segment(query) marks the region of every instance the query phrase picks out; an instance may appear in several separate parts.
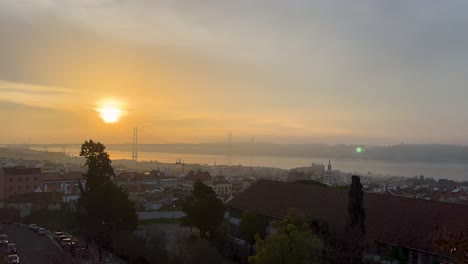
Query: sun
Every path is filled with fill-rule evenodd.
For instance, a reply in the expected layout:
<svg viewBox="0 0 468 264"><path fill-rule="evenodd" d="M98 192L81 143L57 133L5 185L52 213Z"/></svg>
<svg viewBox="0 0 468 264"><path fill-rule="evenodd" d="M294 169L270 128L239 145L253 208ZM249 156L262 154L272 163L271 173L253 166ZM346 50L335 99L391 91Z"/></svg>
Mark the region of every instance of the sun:
<svg viewBox="0 0 468 264"><path fill-rule="evenodd" d="M107 107L99 109L100 115L100 116L106 124L107 123L115 123L120 119L121 115L121 110L117 108L111 107Z"/></svg>
<svg viewBox="0 0 468 264"><path fill-rule="evenodd" d="M114 123L118 122L121 117L125 114L125 112L120 105L119 102L112 100L105 100L100 103L100 107L96 109L96 110L99 114L102 120L106 123Z"/></svg>

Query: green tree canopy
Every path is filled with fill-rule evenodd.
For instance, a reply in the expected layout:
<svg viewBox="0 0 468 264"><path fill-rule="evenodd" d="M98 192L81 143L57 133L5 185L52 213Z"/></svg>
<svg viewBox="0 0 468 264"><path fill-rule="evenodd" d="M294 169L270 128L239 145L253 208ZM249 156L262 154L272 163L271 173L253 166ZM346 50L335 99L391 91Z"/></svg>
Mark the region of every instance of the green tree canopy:
<svg viewBox="0 0 468 264"><path fill-rule="evenodd" d="M250 246L251 254L252 252L252 247L255 243L255 237L257 234L261 237L265 237L266 233L266 224L259 215L250 211L244 211L241 217L241 222L239 228L239 237L247 242Z"/></svg>
<svg viewBox="0 0 468 264"><path fill-rule="evenodd" d="M281 221L273 223L273 227L279 232L270 235L263 239L258 235L256 235L256 254L249 258L249 263L254 264L304 264L321 263L322 258L321 253L323 249L323 242L313 234L308 224L305 215L296 209L291 209L285 219Z"/></svg>
<svg viewBox="0 0 468 264"><path fill-rule="evenodd" d="M442 259L441 263L445 264L447 263L462 264L468 262L468 227L464 230L459 231L455 232L451 230L444 226L435 226L434 230L436 233L435 242L435 246L448 257L446 259Z"/></svg>
<svg viewBox="0 0 468 264"><path fill-rule="evenodd" d="M200 230L200 234L204 234L208 231L212 232L216 230L224 219L224 213L225 209L221 200L217 198L216 194L212 188L204 184L200 180L194 183L194 190L191 191L192 196L185 199L181 209L186 215L182 221L183 225L196 227Z"/></svg>
<svg viewBox="0 0 468 264"><path fill-rule="evenodd" d="M86 181L85 187L80 185L81 195L78 204L79 222L84 232L92 235L98 242L110 245L112 229L108 226L102 224L103 221L115 224L117 230L135 230L137 223L137 218L134 203L128 197L128 193L122 188L114 184L112 179L115 175L109 156L105 151L105 146L100 143L91 140L85 142L82 146L80 155L85 158L88 169L84 177Z"/></svg>

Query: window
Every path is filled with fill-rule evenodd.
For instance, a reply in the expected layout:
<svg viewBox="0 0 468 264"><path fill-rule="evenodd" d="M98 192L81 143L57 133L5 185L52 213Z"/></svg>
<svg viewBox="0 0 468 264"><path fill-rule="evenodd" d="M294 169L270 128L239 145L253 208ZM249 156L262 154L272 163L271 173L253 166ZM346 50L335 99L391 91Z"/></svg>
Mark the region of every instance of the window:
<svg viewBox="0 0 468 264"><path fill-rule="evenodd" d="M36 178L35 176L34 181L37 181L37 177Z"/></svg>
<svg viewBox="0 0 468 264"><path fill-rule="evenodd" d="M14 180L11 178L8 180L11 182Z"/></svg>
<svg viewBox="0 0 468 264"><path fill-rule="evenodd" d="M35 184L34 189L37 189L37 185L36 186Z"/></svg>
<svg viewBox="0 0 468 264"><path fill-rule="evenodd" d="M27 185L24 187L27 189L29 189L29 186Z"/></svg>
<svg viewBox="0 0 468 264"><path fill-rule="evenodd" d="M20 182L23 180L20 178L17 180Z"/></svg>
<svg viewBox="0 0 468 264"><path fill-rule="evenodd" d="M14 188L10 186L9 189L12 190Z"/></svg>
<svg viewBox="0 0 468 264"><path fill-rule="evenodd" d="M27 180L25 181L29 181L29 177L25 179Z"/></svg>
<svg viewBox="0 0 468 264"><path fill-rule="evenodd" d="M19 186L18 189L21 189L23 187Z"/></svg>

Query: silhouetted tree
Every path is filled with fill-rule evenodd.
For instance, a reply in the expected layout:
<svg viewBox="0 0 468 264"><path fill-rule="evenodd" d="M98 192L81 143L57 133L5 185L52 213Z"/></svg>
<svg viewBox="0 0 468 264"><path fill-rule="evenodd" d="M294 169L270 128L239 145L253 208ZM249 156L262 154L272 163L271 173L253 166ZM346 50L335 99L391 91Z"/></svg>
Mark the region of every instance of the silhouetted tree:
<svg viewBox="0 0 468 264"><path fill-rule="evenodd" d="M225 209L222 201L218 199L216 194L212 188L204 184L200 181L196 181L194 185L194 190L191 192L192 196L185 199L181 209L186 215L182 220L182 225L191 226L198 228L200 232L200 235L204 235L208 230L212 234L220 225L224 218L224 211Z"/></svg>
<svg viewBox="0 0 468 264"><path fill-rule="evenodd" d="M86 161L85 166L89 167L84 177L86 181L85 187L80 184L81 197L78 202L79 223L84 231L89 234L100 243L110 246L112 239L112 227L103 225L102 221L115 223L117 230L134 230L137 225L137 218L134 203L128 197L128 193L122 188L113 183L112 179L115 175L109 156L105 151L105 147L102 143L91 141L85 141L81 148L80 156L84 157Z"/></svg>
<svg viewBox="0 0 468 264"><path fill-rule="evenodd" d="M250 211L244 211L241 217L241 220L239 228L239 237L246 241L250 246L250 254L252 254L252 248L255 243L255 237L257 234L261 237L265 237L266 231L266 225L259 215L254 213Z"/></svg>
<svg viewBox="0 0 468 264"><path fill-rule="evenodd" d="M364 194L362 189L362 185L359 177L354 175L352 178L352 182L351 187L349 192L348 209L348 216L346 230L346 246L345 244L346 261L347 263L358 264L363 263L364 243L365 235L366 231L365 226L365 220L366 216L363 202Z"/></svg>

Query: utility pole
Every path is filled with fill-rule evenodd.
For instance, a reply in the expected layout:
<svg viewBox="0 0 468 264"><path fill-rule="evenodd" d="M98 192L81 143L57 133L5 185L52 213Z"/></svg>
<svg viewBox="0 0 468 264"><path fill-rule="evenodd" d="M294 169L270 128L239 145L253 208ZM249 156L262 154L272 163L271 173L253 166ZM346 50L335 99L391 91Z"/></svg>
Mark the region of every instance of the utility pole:
<svg viewBox="0 0 468 264"><path fill-rule="evenodd" d="M134 127L133 130L133 144L132 149L133 147L132 156L132 160L137 161L138 157L138 127Z"/></svg>

